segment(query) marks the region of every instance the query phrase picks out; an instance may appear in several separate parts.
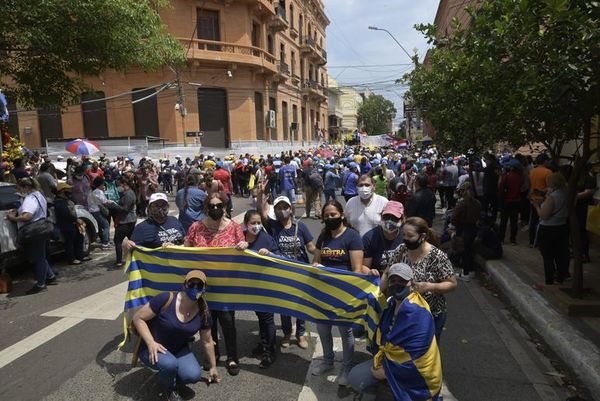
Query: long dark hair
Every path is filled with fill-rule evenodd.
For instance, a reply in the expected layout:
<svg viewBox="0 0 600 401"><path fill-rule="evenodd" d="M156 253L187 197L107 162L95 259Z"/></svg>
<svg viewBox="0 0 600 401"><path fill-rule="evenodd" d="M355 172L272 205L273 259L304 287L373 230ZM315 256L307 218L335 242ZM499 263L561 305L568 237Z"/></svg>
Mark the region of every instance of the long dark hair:
<svg viewBox="0 0 600 401"><path fill-rule="evenodd" d="M324 204L321 211L322 221L324 222L325 209L329 206L335 207L338 212L343 215L344 213L344 209L340 202L336 200L330 200ZM321 237L325 240L331 239L331 232L324 226L321 232ZM342 218L342 224L347 227L351 227L344 216Z"/></svg>
<svg viewBox="0 0 600 401"><path fill-rule="evenodd" d="M200 297L197 301L198 306L199 308L199 312L204 326L207 326L211 316L210 311L208 307L207 300L206 302L205 297ZM206 287L206 282L205 285Z"/></svg>

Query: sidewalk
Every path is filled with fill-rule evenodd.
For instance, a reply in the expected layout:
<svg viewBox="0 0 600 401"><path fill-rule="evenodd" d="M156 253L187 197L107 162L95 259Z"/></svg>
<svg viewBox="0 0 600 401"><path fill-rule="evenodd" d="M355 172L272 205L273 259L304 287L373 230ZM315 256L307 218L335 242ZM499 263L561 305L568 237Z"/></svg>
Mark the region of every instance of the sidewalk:
<svg viewBox="0 0 600 401"><path fill-rule="evenodd" d="M532 288L532 283L544 283L543 261L539 249L533 249L528 246L527 233L519 232L517 240L518 245L504 244L504 259L485 262L484 269L507 296L520 313L553 350L569 367L588 388L594 399L600 399L600 337L600 317L579 317L569 316L561 309L552 293L557 291L546 287L542 292ZM600 251L599 253L597 239L591 243L590 252L592 263L584 264L584 286L600 294ZM569 288L573 282L567 281L564 286ZM573 260L569 269L573 274Z"/></svg>

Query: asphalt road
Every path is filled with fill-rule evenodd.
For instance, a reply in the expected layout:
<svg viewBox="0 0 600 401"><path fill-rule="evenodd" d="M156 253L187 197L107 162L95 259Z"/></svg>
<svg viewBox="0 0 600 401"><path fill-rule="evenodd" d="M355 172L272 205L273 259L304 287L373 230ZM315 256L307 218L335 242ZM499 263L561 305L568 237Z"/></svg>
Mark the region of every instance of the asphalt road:
<svg viewBox="0 0 600 401"><path fill-rule="evenodd" d="M13 292L9 295L0 295L0 400L159 400L161 390L155 373L144 367L130 368L130 345L124 351L116 350L122 336L122 321L119 316L123 300L125 276L121 271L108 270L114 264L114 250L103 251L98 248L92 254L93 260L78 266L68 266L58 259L54 261L55 270L60 273L59 284L42 293L31 296L22 295L31 285L31 273L23 265L23 273L15 279ZM448 296L449 319L442 338L441 347L445 383L444 400L476 401L548 401L567 400L567 395L548 373L553 370L547 359L536 351L526 334L512 318L497 296L484 288L477 279L469 283L460 282L458 289ZM186 399L274 401L351 400L355 397L348 389L337 387L335 373L326 377L311 377L309 369L313 358L318 359L322 353L315 325L311 325L311 347L304 351L294 345L279 354L276 363L266 370L259 369L257 360L249 355L258 341L258 325L254 312L237 312L238 347L241 357L241 373L236 377L228 376L224 367L220 364L221 384L209 386L202 382L190 387ZM249 200L236 197L234 215L241 214L251 206ZM321 223L313 219L303 219L316 238L321 228ZM356 363L368 358L362 341L357 346ZM341 360L341 346L339 350L335 360ZM304 211L300 206L296 213L301 216ZM283 334L278 330L279 341Z"/></svg>

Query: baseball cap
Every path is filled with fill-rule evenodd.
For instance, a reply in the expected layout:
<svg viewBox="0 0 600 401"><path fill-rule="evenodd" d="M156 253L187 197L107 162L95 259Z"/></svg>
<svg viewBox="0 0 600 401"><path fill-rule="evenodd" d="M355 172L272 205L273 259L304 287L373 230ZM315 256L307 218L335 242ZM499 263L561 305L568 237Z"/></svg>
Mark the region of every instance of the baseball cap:
<svg viewBox="0 0 600 401"><path fill-rule="evenodd" d="M274 206L281 202L285 203L290 206L292 206L291 202L290 201L287 196L279 196L274 200L273 205Z"/></svg>
<svg viewBox="0 0 600 401"><path fill-rule="evenodd" d="M200 270L190 270L192 271L188 272L185 278L185 283L192 279L198 279L201 281L205 284L206 284L207 278L206 280L206 275Z"/></svg>
<svg viewBox="0 0 600 401"><path fill-rule="evenodd" d="M152 203L157 201L162 200L168 203L168 198L166 194L162 193L155 193L151 195L149 200L149 204L153 204Z"/></svg>
<svg viewBox="0 0 600 401"><path fill-rule="evenodd" d="M395 201L388 201L388 202L382 211L382 216L385 215L391 215L399 219L404 215L404 208L402 203Z"/></svg>
<svg viewBox="0 0 600 401"><path fill-rule="evenodd" d="M411 267L407 264L403 263L396 263L391 266L388 272L388 280L393 276L398 276L404 280L409 281L413 279L413 271Z"/></svg>

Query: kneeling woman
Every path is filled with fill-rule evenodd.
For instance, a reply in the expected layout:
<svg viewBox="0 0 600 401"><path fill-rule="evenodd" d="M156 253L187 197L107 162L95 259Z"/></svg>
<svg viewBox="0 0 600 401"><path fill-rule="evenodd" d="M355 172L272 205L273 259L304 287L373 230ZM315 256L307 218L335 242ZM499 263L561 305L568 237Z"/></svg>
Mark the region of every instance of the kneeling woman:
<svg viewBox="0 0 600 401"><path fill-rule="evenodd" d="M216 366L211 329L211 319L207 304L202 295L205 293L206 277L204 273L198 270L193 270L187 274L183 286L183 290L175 294L165 292L155 296L134 315L133 323L144 342L140 349L140 358L147 366L159 371L159 378L168 391L169 399L178 399L177 386L197 382L201 379L202 369L188 344L189 339L199 331L204 352L208 358L210 364L209 379L216 382L220 381Z"/></svg>

